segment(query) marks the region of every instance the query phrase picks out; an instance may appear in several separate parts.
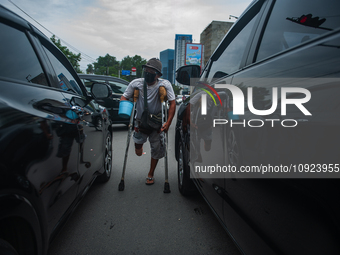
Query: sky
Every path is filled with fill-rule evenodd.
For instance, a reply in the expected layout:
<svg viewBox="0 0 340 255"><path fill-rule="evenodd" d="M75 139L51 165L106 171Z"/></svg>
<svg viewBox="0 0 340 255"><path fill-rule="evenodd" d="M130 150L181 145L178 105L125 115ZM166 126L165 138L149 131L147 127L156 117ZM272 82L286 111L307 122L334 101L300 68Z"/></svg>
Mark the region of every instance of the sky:
<svg viewBox="0 0 340 255"><path fill-rule="evenodd" d="M147 60L153 57L159 58L159 52L168 49L174 49L175 34L192 34L194 43L200 43L200 33L214 20L234 22L236 18L229 19L229 15L239 17L251 2L251 0L131 0L0 0L0 4L15 12L30 22L50 38L53 34L74 53L82 53L82 60L80 64L80 69L85 72L87 65L96 61L98 57L108 54L115 57L119 61L128 56L138 55Z"/></svg>

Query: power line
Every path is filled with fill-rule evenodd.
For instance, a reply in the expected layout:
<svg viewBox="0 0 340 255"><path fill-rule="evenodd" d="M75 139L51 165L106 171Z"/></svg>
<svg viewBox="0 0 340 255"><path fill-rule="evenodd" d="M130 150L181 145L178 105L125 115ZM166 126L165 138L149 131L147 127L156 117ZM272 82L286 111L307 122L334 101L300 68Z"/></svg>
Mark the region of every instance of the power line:
<svg viewBox="0 0 340 255"><path fill-rule="evenodd" d="M90 62L96 62L96 59L95 59L88 55L84 53L79 50L62 39L58 36L56 35L32 17L26 12L17 5L10 0L7 0L11 3L16 7L30 18L33 20L43 28L51 34L53 35L67 46L77 52L81 54L82 55L81 58L86 60Z"/></svg>

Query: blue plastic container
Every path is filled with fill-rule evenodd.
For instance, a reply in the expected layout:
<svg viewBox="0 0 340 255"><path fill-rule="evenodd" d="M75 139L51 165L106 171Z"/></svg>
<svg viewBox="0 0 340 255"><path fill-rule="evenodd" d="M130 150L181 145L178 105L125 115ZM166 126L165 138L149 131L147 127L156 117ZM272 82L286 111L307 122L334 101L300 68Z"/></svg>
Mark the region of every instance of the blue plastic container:
<svg viewBox="0 0 340 255"><path fill-rule="evenodd" d="M133 103L131 101L123 100L124 101L120 101L119 107L119 111L118 113L119 117L124 118L130 118L133 106Z"/></svg>

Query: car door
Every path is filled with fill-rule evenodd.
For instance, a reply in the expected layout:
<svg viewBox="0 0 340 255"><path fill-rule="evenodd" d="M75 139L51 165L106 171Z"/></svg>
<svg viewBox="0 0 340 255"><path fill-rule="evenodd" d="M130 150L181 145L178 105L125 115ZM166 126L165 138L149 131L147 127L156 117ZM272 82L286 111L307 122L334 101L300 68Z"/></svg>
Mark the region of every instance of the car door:
<svg viewBox="0 0 340 255"><path fill-rule="evenodd" d="M192 162L196 180L199 184L204 195L217 214L225 223L232 233L237 233L234 229L230 216L232 208L228 205L234 203L226 192L228 181L233 179L233 174L226 169L231 162L239 160L239 152L236 147L232 148L235 144L232 140L234 130L229 128L225 125L212 125L213 119L230 121L229 116L232 111L232 96L224 90L217 88L216 84L223 85L232 84L233 74L239 70L244 62L248 54L250 45L249 41L253 38L257 26L260 20L260 14L265 10L264 0L254 4L250 9L226 36L223 40L218 48L212 56L201 76L200 82L204 85L197 91L201 91L197 94L200 97L206 94L206 114L201 113L203 99L194 100L195 95L191 95L191 102L197 101L196 106L192 107L191 115L193 126L198 126L197 130L192 127L190 131L191 147L191 161L196 158L196 162ZM200 121L204 130L199 136L200 125ZM200 135L204 141L199 141ZM196 174L196 168L201 172ZM211 123L208 129L208 122ZM237 197L232 198L237 200Z"/></svg>
<svg viewBox="0 0 340 255"><path fill-rule="evenodd" d="M260 45L254 43L251 48L247 63L251 65L236 73L231 84L240 88L253 88L253 106L259 110L269 109L273 103L273 87L279 88L278 105L275 111L267 116L256 116L246 107L244 115L240 118L246 124L235 129L235 140L240 152L240 166L267 166L278 167L303 163L307 166L321 162L331 164L338 161L339 150L337 145L340 137L338 132L339 120L333 116L339 116L338 98L339 66L339 30L339 6L333 2L326 3L303 1L277 1L271 7L270 17L264 16L260 24L266 24L265 31L259 30L255 38L263 37ZM273 252L284 254L300 253L318 254L323 253L336 254L340 251L335 239L339 235L338 218L339 206L333 202L339 200L338 179L294 179L295 176L284 173L273 179L262 179L265 175L252 179L250 174L239 175L238 179L226 179L225 192L230 202L224 204L225 218L231 229L240 229L235 235L246 253L254 253L254 247L258 247L258 254L269 254ZM281 111L281 88L305 88L311 92L311 100L303 106L313 113L308 117L294 105L288 105L285 116ZM298 18L308 13L327 18L321 27L299 24ZM253 119L278 119L276 123L268 122L261 128L251 127L248 123ZM291 93L289 98L302 98L302 94ZM304 178L314 178L310 172ZM243 233L247 233L247 238L242 238ZM296 127L289 127L293 122ZM323 8L324 4L331 9ZM325 252L322 247L327 247ZM291 123L284 119L290 119Z"/></svg>
<svg viewBox="0 0 340 255"><path fill-rule="evenodd" d="M1 132L0 139L3 150L0 154L2 166L9 171L9 175L17 176L18 180L24 185L19 185L20 193L28 199L32 205L42 204L42 208L34 208L45 221L42 225L48 225L48 229L43 229L44 233L51 233L56 225L75 199L77 191L77 182L79 175L77 167L78 147L69 140L79 134L75 124L66 114L69 109L61 92L53 88L50 74L37 39L29 26L17 26L9 22L0 24L2 33L1 40L1 55L6 61L1 61L0 79L1 93L0 97L1 107Z"/></svg>
<svg viewBox="0 0 340 255"><path fill-rule="evenodd" d="M222 103L222 107L216 107L214 104L214 100L199 89L197 89L190 95L190 116L191 120L190 133L190 153L191 177L195 178L196 182L200 187L202 193L205 198L218 216L223 220L223 197L220 193L224 188L224 179L225 175L223 172L219 172L227 163L225 160L225 156L221 151L226 150L224 142L225 140L224 125L219 128L214 128L212 125L212 119L226 119L225 115L227 114L226 108L228 101L227 95L224 92L218 93ZM206 114L202 114L202 96L207 96L207 101ZM229 84L231 82L232 76L219 82L225 82Z"/></svg>
<svg viewBox="0 0 340 255"><path fill-rule="evenodd" d="M77 122L76 128L79 133L77 137L75 137L74 142L79 147L78 164L78 169L80 177L78 181L79 186L78 193L82 194L87 186L95 179L95 173L103 166L104 158L104 136L106 132L97 131L93 121L97 114L94 100L87 97L87 92L76 73L69 63L64 55L58 50L45 43L43 47L49 59L58 80L57 86L62 92L65 102L75 111L74 117Z"/></svg>

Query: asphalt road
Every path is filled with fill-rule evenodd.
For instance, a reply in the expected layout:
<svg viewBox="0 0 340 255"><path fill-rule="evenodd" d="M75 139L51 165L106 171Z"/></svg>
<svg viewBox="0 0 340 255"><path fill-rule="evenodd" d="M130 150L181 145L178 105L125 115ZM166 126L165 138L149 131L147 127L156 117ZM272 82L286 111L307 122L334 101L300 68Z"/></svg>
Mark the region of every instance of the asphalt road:
<svg viewBox="0 0 340 255"><path fill-rule="evenodd" d="M127 134L127 128L123 125L114 125L113 144L113 171L110 181L105 184L95 184L90 190L50 247L49 255L86 254L173 254L215 254L231 254L236 255L240 253L201 196L184 197L179 193L177 185L177 162L174 156L175 118L169 132L169 178L171 194L163 194L164 178L164 160L159 161L155 174L155 184L150 186L145 185L145 179L149 170L150 158L150 148L148 142L144 146L144 155L139 157L134 154L134 146L131 138L125 181L125 191L118 191L124 157Z"/></svg>

